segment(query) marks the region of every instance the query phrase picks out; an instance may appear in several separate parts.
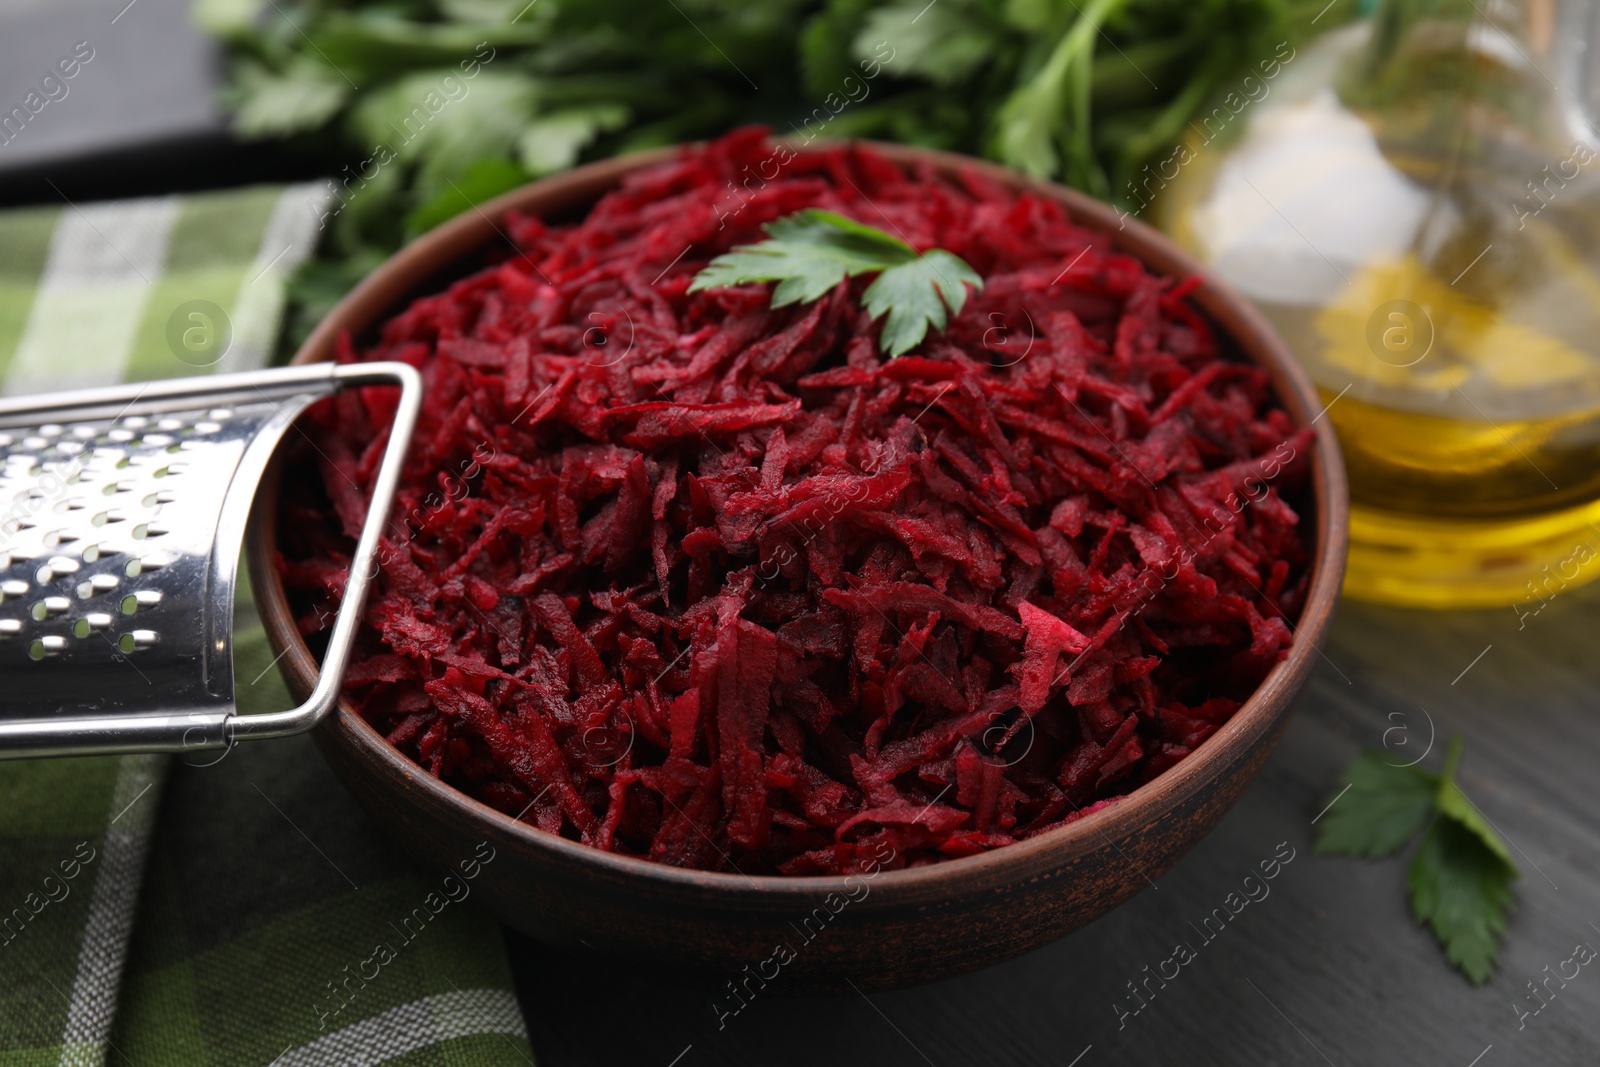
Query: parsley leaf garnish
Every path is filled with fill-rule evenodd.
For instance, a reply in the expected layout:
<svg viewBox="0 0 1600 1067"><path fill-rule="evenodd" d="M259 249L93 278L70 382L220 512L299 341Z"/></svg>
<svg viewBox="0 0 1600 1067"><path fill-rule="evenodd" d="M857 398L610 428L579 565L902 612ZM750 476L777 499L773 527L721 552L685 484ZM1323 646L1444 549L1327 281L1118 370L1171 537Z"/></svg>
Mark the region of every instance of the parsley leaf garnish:
<svg viewBox="0 0 1600 1067"><path fill-rule="evenodd" d="M1511 883L1519 876L1514 866L1484 844L1483 839L1452 819L1440 817L1430 826L1411 864L1407 880L1414 916L1429 925L1450 959L1474 984L1482 985L1493 973L1499 937L1506 931L1505 915L1512 905Z"/></svg>
<svg viewBox="0 0 1600 1067"><path fill-rule="evenodd" d="M980 290L984 281L965 261L939 248L920 255L911 245L881 231L829 211L808 208L765 225L769 239L757 244L742 246L718 257L697 274L688 292L752 283L777 282L770 301L773 308L819 300L847 277L876 272L880 274L863 294L863 304L874 319L885 318L878 345L890 357L899 356L920 344L930 327L943 331L952 315L959 314L967 298L967 285Z"/></svg>
<svg viewBox="0 0 1600 1067"><path fill-rule="evenodd" d="M1418 768L1392 765L1381 750L1365 750L1346 770L1351 785L1331 806L1321 827L1316 847L1318 854L1379 858L1394 855L1426 827L1407 876L1413 915L1429 926L1450 960L1476 985L1486 981L1494 969L1498 941L1506 929L1506 915L1512 906L1511 884L1520 877L1506 846L1455 782L1462 744L1459 737L1451 740L1442 773L1436 775Z"/></svg>
<svg viewBox="0 0 1600 1067"><path fill-rule="evenodd" d="M1393 766L1384 750L1365 750L1345 771L1351 787L1322 818L1316 852L1322 855L1346 855L1367 858L1383 858L1399 852L1423 828L1434 809L1440 778L1418 767Z"/></svg>

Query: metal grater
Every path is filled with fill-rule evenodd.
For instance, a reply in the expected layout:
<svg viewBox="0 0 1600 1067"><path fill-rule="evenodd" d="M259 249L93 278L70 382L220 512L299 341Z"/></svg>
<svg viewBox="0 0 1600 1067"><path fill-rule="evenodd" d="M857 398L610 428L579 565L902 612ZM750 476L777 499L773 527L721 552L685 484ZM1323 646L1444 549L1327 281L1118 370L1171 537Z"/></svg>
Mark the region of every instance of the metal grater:
<svg viewBox="0 0 1600 1067"><path fill-rule="evenodd" d="M390 508L420 403L422 383L414 368L396 362L347 365L322 364L0 400L0 759L91 753L180 752L227 748L240 739L287 736L312 728L334 707L371 578L380 531ZM399 404L315 692L300 708L244 718L236 714L232 651L237 561L255 494L273 451L296 417L314 402L349 386L400 385Z"/></svg>

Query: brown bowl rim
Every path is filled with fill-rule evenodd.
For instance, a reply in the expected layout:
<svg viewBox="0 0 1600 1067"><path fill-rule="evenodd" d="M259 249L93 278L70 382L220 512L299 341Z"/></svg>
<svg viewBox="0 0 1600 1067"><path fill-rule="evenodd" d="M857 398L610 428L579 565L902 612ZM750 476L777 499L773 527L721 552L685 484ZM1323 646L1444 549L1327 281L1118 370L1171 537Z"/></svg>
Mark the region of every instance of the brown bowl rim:
<svg viewBox="0 0 1600 1067"><path fill-rule="evenodd" d="M1299 427L1311 425L1317 433L1311 474L1316 525L1309 590L1288 652L1223 727L1177 764L1105 808L1037 836L982 853L914 868L881 871L873 877L874 890L890 899L959 880L984 881L986 876L1040 869L1057 853L1064 859L1136 833L1163 797L1188 787L1201 787L1209 775L1224 770L1229 748L1251 733L1263 744L1310 676L1333 615L1344 571L1348 533L1348 489L1338 446L1313 383L1262 314L1165 236L1136 218L1072 189L956 153L869 141L858 142L906 167L928 164L942 176L966 169L1016 191L1030 191L1062 203L1076 222L1110 235L1115 246L1162 275L1202 279L1189 297L1246 358L1269 370L1275 394ZM671 159L686 146L670 146L593 163L519 187L461 214L400 249L347 294L312 332L290 362L301 365L333 359L341 332L358 337L384 314L419 296L415 288L503 232L497 220L534 202L542 215L590 205L632 171ZM742 896L750 892L766 900L785 894L813 901L818 893L847 890L846 875L756 875L682 868L593 848L523 823L431 776L401 754L341 698L335 715L353 743L365 745L394 777L472 815L531 849L660 885ZM293 688L308 691L319 668L296 628L274 559L276 527L261 508L246 543L259 613ZM275 486L268 486L262 500L276 504Z"/></svg>

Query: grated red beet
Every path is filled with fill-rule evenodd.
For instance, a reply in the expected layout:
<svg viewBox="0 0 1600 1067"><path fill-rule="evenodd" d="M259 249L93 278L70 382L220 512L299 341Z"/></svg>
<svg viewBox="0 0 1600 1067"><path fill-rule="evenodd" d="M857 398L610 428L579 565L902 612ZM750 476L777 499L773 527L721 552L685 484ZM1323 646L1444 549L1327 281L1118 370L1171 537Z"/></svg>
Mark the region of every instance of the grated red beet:
<svg viewBox="0 0 1600 1067"><path fill-rule="evenodd" d="M1290 503L1303 487L1310 440L1274 402L1264 370L1223 358L1207 322L1183 299L1193 284L1155 276L1045 198L1009 193L974 173L953 182L854 147L792 153L748 129L631 176L575 226L514 217L504 222L520 252L404 310L362 352L343 342L341 359L401 359L421 369L428 391L347 694L368 721L431 773L507 813L598 848L694 868L799 874L849 872L887 842L899 867L977 853L1044 832L1107 804L1173 766L1222 725L1286 651L1305 590L1307 553ZM811 306L770 310L766 285L686 295L692 276L717 254L761 239L760 225L805 207L823 207L963 258L987 279L949 329L897 361L880 358L857 278ZM300 479L282 509L283 572L312 634L332 615L391 416L393 399L379 390L340 396L308 416L322 478Z"/></svg>

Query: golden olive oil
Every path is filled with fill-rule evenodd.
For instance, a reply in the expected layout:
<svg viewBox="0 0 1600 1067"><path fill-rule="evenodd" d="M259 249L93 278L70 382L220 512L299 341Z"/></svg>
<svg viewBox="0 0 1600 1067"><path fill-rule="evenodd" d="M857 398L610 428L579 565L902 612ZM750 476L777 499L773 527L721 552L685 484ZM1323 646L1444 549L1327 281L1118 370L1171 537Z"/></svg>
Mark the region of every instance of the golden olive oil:
<svg viewBox="0 0 1600 1067"><path fill-rule="evenodd" d="M1488 37L1469 11L1460 23L1419 22L1397 38L1372 40L1385 23L1336 32L1288 65L1269 97L1237 117L1227 139L1195 140L1189 164L1159 192L1157 221L1259 305L1311 373L1342 443L1352 490L1352 547L1345 591L1365 599L1438 608L1512 605L1525 620L1561 591L1600 576L1600 157L1580 136L1566 142L1548 129L1556 120L1530 107L1547 98L1538 71L1517 70L1517 56ZM1372 74L1373 48L1388 48L1387 62Z"/></svg>

